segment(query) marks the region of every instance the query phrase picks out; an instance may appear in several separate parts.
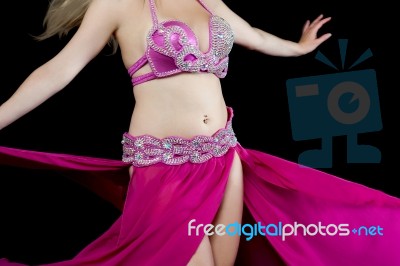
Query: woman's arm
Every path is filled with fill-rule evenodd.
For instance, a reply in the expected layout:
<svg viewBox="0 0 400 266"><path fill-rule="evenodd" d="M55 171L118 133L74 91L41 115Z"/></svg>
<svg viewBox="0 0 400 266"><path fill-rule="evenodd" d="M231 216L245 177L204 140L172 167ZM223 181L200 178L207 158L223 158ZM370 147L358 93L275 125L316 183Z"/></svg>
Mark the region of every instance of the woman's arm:
<svg viewBox="0 0 400 266"><path fill-rule="evenodd" d="M32 72L25 80L16 91L5 103L0 106L0 130L13 122L38 106L52 96L64 88L106 45L111 35L118 28L118 8L117 1L109 0L93 0L88 9L79 28L65 47L55 56L50 60Z"/></svg>
<svg viewBox="0 0 400 266"><path fill-rule="evenodd" d="M320 44L328 39L331 35L329 32L319 37L317 35L319 29L332 18L329 17L325 18L321 15L312 22L308 21L304 24L302 34L300 40L297 42L283 39L257 28L253 27L247 22L236 14L230 9L220 0L203 0L208 4L211 10L217 15L225 19L230 24L233 29L235 37L235 43L243 46L249 49L258 51L262 53L277 56L282 56L286 57L291 56L298 56L306 54L317 48Z"/></svg>

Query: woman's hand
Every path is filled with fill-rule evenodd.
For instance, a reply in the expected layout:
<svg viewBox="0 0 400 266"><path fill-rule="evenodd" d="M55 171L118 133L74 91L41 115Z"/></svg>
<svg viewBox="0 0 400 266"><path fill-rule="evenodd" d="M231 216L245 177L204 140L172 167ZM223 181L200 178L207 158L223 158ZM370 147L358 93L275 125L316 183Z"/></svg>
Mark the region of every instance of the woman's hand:
<svg viewBox="0 0 400 266"><path fill-rule="evenodd" d="M318 30L325 24L331 20L331 17L328 17L324 18L323 15L319 15L312 23L308 19L306 22L303 27L302 34L300 39L298 43L300 47L300 50L302 54L306 54L311 52L314 50L321 44L329 38L330 38L332 34L330 33L323 34L322 36L318 37Z"/></svg>

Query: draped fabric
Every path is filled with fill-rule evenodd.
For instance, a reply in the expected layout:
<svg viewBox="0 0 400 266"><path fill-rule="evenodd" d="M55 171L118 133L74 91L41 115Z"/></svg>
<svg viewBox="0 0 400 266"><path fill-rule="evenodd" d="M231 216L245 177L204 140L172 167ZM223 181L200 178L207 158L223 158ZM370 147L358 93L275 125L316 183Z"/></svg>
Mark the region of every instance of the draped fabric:
<svg viewBox="0 0 400 266"><path fill-rule="evenodd" d="M224 155L199 164L189 163L178 165L168 165L161 163L146 167L136 167L130 178L129 165L117 160L59 154L0 147L0 164L33 169L46 169L59 172L91 190L121 210L121 215L106 231L72 258L44 265L49 266L90 265L186 265L196 250L205 234L201 230L199 235L188 235L188 224L194 218L197 224L211 224L222 201L235 152L239 155L243 168L244 194L244 215L239 231L243 232L235 265L400 265L398 246L400 234L400 199L376 190L315 169L309 168L260 151L244 148L239 143ZM2 258L0 265L25 265ZM260 232L255 226L265 226Z"/></svg>

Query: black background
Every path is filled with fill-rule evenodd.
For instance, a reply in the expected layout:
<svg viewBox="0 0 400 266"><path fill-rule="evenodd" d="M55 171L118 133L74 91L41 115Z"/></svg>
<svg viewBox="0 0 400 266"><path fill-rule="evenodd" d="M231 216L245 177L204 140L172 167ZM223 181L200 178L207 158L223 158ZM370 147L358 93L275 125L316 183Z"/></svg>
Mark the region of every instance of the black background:
<svg viewBox="0 0 400 266"><path fill-rule="evenodd" d="M134 104L130 81L119 55L110 56L111 49L105 48L65 89L31 112L0 132L0 145L26 149L120 159L121 155L120 141L122 133L128 129L132 109ZM110 205L68 180L46 172L0 167L0 256L32 263L42 263L69 258L107 229L120 213ZM382 151L382 162L378 164L346 164L346 140L344 136L334 138L333 167L323 170L349 180L354 181L399 197L400 188L395 185L395 176L388 173L389 145L386 131L388 120L387 104L389 84L389 54L382 31L385 21L380 19L381 11L379 4L350 7L344 2L310 4L299 2L290 4L284 1L275 1L273 5L267 2L263 8L259 6L260 1L226 1L228 6L252 25L286 39L298 40L304 22L321 14L332 16L332 20L321 29L321 33L330 32L334 35L318 49L339 66L340 59L337 39L349 39L347 62L353 62L369 47L374 56L353 69L376 69L383 125L382 131L358 135L360 143L374 145ZM314 59L316 52L297 58L270 57L235 45L230 56L230 66L227 77L221 81L227 105L234 107L235 115L233 126L242 146L259 150L296 162L297 156L304 150L318 147L320 140L296 142L292 137L285 81L292 78L334 73L338 72ZM42 42L35 42L30 35L36 35L42 32L42 21L48 4L47 0L8 2L3 3L1 20L2 30L1 54L2 72L0 102L4 102L33 70L54 56L66 43L71 35L61 40L56 37Z"/></svg>

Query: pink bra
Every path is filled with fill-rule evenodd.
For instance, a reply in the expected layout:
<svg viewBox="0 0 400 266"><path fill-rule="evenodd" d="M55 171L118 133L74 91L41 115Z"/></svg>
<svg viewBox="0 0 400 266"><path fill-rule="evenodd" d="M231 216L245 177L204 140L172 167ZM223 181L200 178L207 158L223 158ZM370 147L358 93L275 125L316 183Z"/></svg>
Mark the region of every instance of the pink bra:
<svg viewBox="0 0 400 266"><path fill-rule="evenodd" d="M213 14L205 5L202 0L198 0L201 5L211 14L209 21L209 46L208 51L204 53L200 51L197 37L188 25L180 21L170 20L159 23L157 18L154 0L149 0L153 23L153 27L149 32L147 36L147 48L145 54L127 70L132 79L132 84L135 85L154 79L168 76L183 72L207 72L215 74L218 78L225 78L228 67L228 55L232 48L234 40L233 32L229 24L222 18ZM147 73L136 77L131 77L143 66L148 62L151 68L152 72Z"/></svg>

